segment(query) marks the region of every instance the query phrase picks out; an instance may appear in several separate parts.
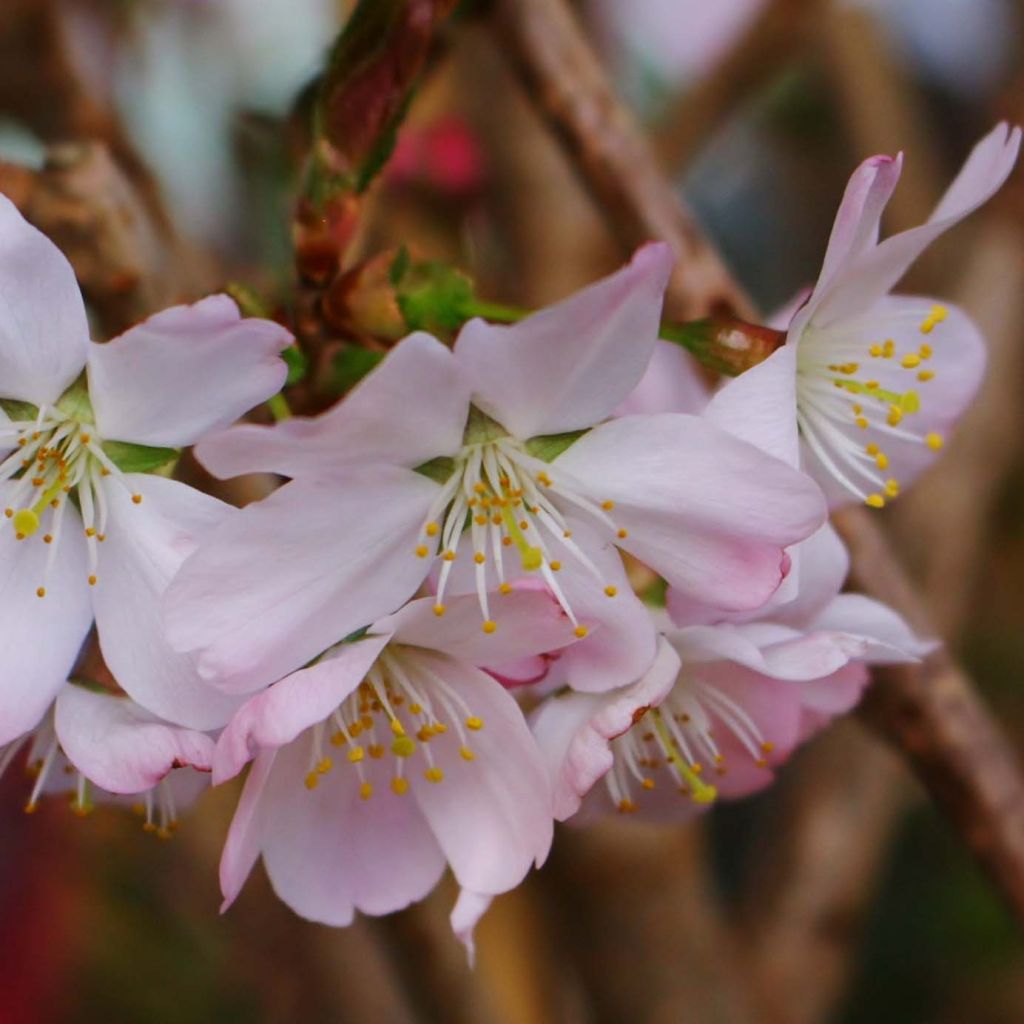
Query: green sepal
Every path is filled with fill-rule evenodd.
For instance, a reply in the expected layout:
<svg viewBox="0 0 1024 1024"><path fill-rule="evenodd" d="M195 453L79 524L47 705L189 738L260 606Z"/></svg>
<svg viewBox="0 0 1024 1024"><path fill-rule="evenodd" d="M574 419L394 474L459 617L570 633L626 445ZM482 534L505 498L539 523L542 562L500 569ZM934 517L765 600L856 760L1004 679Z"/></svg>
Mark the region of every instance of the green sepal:
<svg viewBox="0 0 1024 1024"><path fill-rule="evenodd" d="M396 286L399 308L410 330L425 330L435 334L458 330L469 317L474 303L473 285L470 279L460 271L439 262L419 262L408 268Z"/></svg>
<svg viewBox="0 0 1024 1024"><path fill-rule="evenodd" d="M88 392L87 376L84 371L73 384L62 394L56 403L56 407L67 416L81 424L91 424L95 422L93 409Z"/></svg>
<svg viewBox="0 0 1024 1024"><path fill-rule="evenodd" d="M288 369L285 386L290 387L302 381L307 375L309 362L307 356L294 344L281 351L281 356Z"/></svg>
<svg viewBox="0 0 1024 1024"><path fill-rule="evenodd" d="M545 462L551 462L565 451L582 436L588 431L578 430L563 433L537 436L528 440L524 445L529 454Z"/></svg>
<svg viewBox="0 0 1024 1024"><path fill-rule="evenodd" d="M666 607L667 601L667 592L668 586L667 581L659 577L646 586L638 595L643 602L648 605L653 607L662 608Z"/></svg>
<svg viewBox="0 0 1024 1024"><path fill-rule="evenodd" d="M180 449L147 446L120 441L104 441L101 446L104 452L119 470L126 472L136 472L140 473L153 472L164 467L179 457Z"/></svg>
<svg viewBox="0 0 1024 1024"><path fill-rule="evenodd" d="M448 481L455 470L455 464L453 459L442 455L414 468L414 471L442 485Z"/></svg>
<svg viewBox="0 0 1024 1024"><path fill-rule="evenodd" d="M39 412L39 408L28 402L11 399L0 399L0 407L7 415L11 420L20 421L33 421L37 419Z"/></svg>
<svg viewBox="0 0 1024 1024"><path fill-rule="evenodd" d="M463 438L464 445L483 444L507 436L507 431L496 421L474 406L470 406Z"/></svg>
<svg viewBox="0 0 1024 1024"><path fill-rule="evenodd" d="M370 626L364 626L347 635L342 639L341 643L353 643L360 640L365 637L369 630Z"/></svg>

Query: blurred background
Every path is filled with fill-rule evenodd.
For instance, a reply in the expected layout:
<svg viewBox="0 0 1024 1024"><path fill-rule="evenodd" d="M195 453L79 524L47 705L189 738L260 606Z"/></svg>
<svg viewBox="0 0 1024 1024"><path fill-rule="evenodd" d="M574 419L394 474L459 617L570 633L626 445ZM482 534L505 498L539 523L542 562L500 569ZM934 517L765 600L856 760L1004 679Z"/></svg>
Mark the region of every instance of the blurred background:
<svg viewBox="0 0 1024 1024"><path fill-rule="evenodd" d="M471 974L445 920L455 892L448 884L420 907L340 931L305 923L276 902L259 868L229 914L218 917L217 858L237 793L231 786L206 793L170 843L143 833L134 817L103 807L81 822L58 800L25 817L26 780L14 769L0 783L0 1022L481 1022L497 1024L652 1022L846 1024L1018 1024L1024 1020L1024 942L961 842L894 753L855 719L833 727L782 770L774 788L741 804L716 807L699 826L669 830L618 821L592 831L560 828L550 862L519 890L500 899L480 927L478 969ZM906 151L905 176L886 217L889 232L922 222L974 142L998 119L1024 120L1024 7L1006 0L585 0L575 11L620 93L646 128L664 166L759 307L771 311L814 280L846 177L866 155ZM17 193L26 167L105 171L96 144L128 175L178 254L149 284L170 299L239 281L267 296L284 295L292 270L288 224L308 92L350 5L339 0L2 0L0 17L0 189ZM361 247L367 253L400 244L467 269L490 299L532 306L555 299L617 265L624 255L521 89L482 2L460 9L428 67L391 161L368 198ZM1015 741L1024 745L1024 470L1023 459L1024 188L1019 173L982 213L929 252L903 288L950 296L974 313L993 345L992 371L976 415L984 450L954 443L936 471L885 517L926 593L934 619ZM91 223L68 216L61 245L95 241Z"/></svg>

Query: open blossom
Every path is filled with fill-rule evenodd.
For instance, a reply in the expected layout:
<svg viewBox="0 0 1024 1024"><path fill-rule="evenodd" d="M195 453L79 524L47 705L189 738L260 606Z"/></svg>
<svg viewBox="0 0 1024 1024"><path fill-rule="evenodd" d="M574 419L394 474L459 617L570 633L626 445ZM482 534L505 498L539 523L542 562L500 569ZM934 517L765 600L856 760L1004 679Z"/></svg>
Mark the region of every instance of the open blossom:
<svg viewBox="0 0 1024 1024"><path fill-rule="evenodd" d="M606 792L588 800L588 811L640 811L657 817L684 818L700 811L720 796L736 799L769 784L773 768L785 760L800 741L855 704L868 680L868 664L914 661L933 646L917 639L897 613L864 596L838 593L849 566L845 550L831 528L826 527L801 547L799 594L786 605L750 622L689 625L660 620L660 651L651 668L635 685L606 694L567 693L546 699L532 724L554 780L556 817L563 819L576 813L589 790L603 778Z"/></svg>
<svg viewBox="0 0 1024 1024"><path fill-rule="evenodd" d="M32 813L43 795L70 794L72 810L85 816L98 801L130 804L143 816L145 829L166 837L175 829L180 808L193 801L208 783L215 743L207 734L165 723L126 697L91 690L70 682L64 686L50 710L32 731L0 748L0 776L26 747L27 763L34 780L25 810Z"/></svg>
<svg viewBox="0 0 1024 1024"><path fill-rule="evenodd" d="M572 626L547 592L517 592L498 596L506 628L492 638L482 633L473 597L455 598L442 620L434 616L431 599L420 599L373 625L361 638L340 644L314 664L287 677L244 703L219 739L214 764L214 782L232 777L255 755L224 850L220 873L226 906L234 900L260 853L277 894L301 916L333 925L349 924L355 911L384 914L426 896L449 863L464 892L453 919L460 933L471 932L475 906L482 912L488 897L516 886L533 863L545 859L552 837L551 790L541 758L519 707L499 683L475 666L484 658L515 659L571 643Z"/></svg>
<svg viewBox="0 0 1024 1024"><path fill-rule="evenodd" d="M751 608L766 600L784 575L783 547L811 533L824 516L821 499L811 481L695 417L674 414L607 418L642 376L654 346L671 258L665 245L643 247L629 266L564 301L509 327L470 321L451 350L422 332L409 336L338 406L314 420L290 420L269 429L246 425L203 441L196 454L218 476L264 470L289 475L294 480L214 533L183 568L168 594L167 620L170 638L180 649L200 651L200 671L254 688L280 677L366 622L399 606L435 569L437 615L443 615L454 562L471 565L484 632L501 630L493 594L512 588L511 577L526 572L545 582L582 637L596 621L608 635L625 619L635 624L621 633L615 672L596 658L585 684L597 689L635 678L654 655L654 636L627 588L621 586L618 547L651 565L676 586L726 607Z"/></svg>
<svg viewBox="0 0 1024 1024"><path fill-rule="evenodd" d="M861 165L851 178L838 211L819 279L807 303L792 317L785 346L769 359L788 359L796 349L797 411L806 467L834 500L859 499L880 508L929 463L976 390L984 370L984 345L976 327L960 309L931 298L889 295L891 290L928 245L991 197L1007 178L1018 156L1021 131L1001 124L979 142L927 223L878 242L879 220L900 176L902 157L875 156Z"/></svg>
<svg viewBox="0 0 1024 1024"><path fill-rule="evenodd" d="M127 691L152 710L199 728L222 724L233 705L221 695L207 693L189 658L173 652L162 639L157 598L199 534L224 518L230 507L180 483L124 467L157 468L175 456L166 448L190 444L207 431L222 428L281 387L286 371L278 352L290 342L287 332L271 322L241 319L234 303L224 295L164 311L103 346L90 342L85 308L69 263L50 241L25 222L14 206L0 195L0 444L6 453L0 464L0 552L0 643L6 653L0 671L0 743L13 739L38 723L70 671L95 615L104 659Z"/></svg>

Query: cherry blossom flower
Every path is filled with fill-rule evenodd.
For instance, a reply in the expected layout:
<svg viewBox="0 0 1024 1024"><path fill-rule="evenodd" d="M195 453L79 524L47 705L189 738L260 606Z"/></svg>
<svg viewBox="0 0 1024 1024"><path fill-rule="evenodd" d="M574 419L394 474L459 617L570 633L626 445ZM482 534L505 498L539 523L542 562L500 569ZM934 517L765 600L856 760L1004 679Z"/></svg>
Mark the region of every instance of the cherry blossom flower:
<svg viewBox="0 0 1024 1024"><path fill-rule="evenodd" d="M915 661L935 645L918 640L898 615L880 603L860 595L838 593L849 566L845 549L829 526L803 544L798 595L787 604L752 622L682 625L660 618L660 650L650 670L633 686L603 694L564 693L547 699L534 716L533 727L554 781L556 817L562 820L576 813L596 782L603 777L609 799L589 799L586 813L642 811L651 817L686 818L704 809L719 797L738 798L769 784L773 768L784 761L800 741L855 704L867 682L869 664Z"/></svg>
<svg viewBox="0 0 1024 1024"><path fill-rule="evenodd" d="M572 626L550 594L537 591L499 595L505 629L492 637L481 632L474 597L455 598L444 618L436 618L431 599L419 599L370 627L362 637L336 646L314 664L281 680L244 704L220 737L214 761L214 783L230 778L255 756L225 847L220 870L226 908L235 898L260 853L278 896L302 917L334 925L347 925L355 913L384 914L423 897L437 882L447 862L466 894L456 909L456 928L465 935L490 896L515 887L533 863L545 859L552 837L551 790L540 755L518 706L500 684L475 666L484 658L516 659L572 642Z"/></svg>
<svg viewBox="0 0 1024 1024"><path fill-rule="evenodd" d="M221 725L234 705L222 695L211 692L195 675L193 659L172 652L162 638L157 598L198 536L226 516L230 507L181 483L131 469L156 469L177 455L170 447L191 444L206 431L222 428L282 386L286 371L278 352L290 342L286 330L266 321L241 319L233 302L224 295L164 311L105 345L90 343L85 308L70 265L53 244L25 221L6 198L0 198L0 445L6 451L0 466L0 566L0 641L6 653L0 672L0 743L9 741L36 725L65 681L95 615L103 657L126 690L153 711L197 727Z"/></svg>
<svg viewBox="0 0 1024 1024"><path fill-rule="evenodd" d="M176 829L179 810L191 803L208 784L215 743L207 734L165 723L128 698L67 683L48 712L32 731L0 748L0 776L5 772L21 751L27 749L27 764L34 779L25 810L32 814L43 795L70 794L72 811L84 817L98 802L130 805L143 817L144 829L166 838Z"/></svg>
<svg viewBox="0 0 1024 1024"><path fill-rule="evenodd" d="M595 622L609 635L621 623L616 671L603 670L600 657L582 684L599 689L635 678L654 655L654 636L622 580L617 547L636 555L680 588L724 607L755 608L775 590L786 571L782 549L816 529L825 510L811 481L697 417L672 414L607 418L643 376L657 336L662 296L672 260L667 246L641 248L630 265L585 290L510 327L470 321L451 351L423 332L407 337L342 403L314 420L293 419L271 428L243 426L207 439L196 449L200 460L217 475L270 470L294 479L211 534L170 587L166 617L171 641L182 650L199 650L201 673L253 689L294 669L356 628L398 606L416 590L436 562L436 613L443 616L455 561L471 567L484 631L499 630L492 595L510 589L515 575L529 572L550 588L582 637Z"/></svg>
<svg viewBox="0 0 1024 1024"><path fill-rule="evenodd" d="M1022 131L1002 123L980 141L926 223L878 242L879 220L900 176L902 157L877 156L865 161L851 178L838 211L819 279L810 297L790 322L786 346L769 359L787 359L786 348L796 348L797 414L806 467L833 500L857 499L880 508L928 464L976 390L984 371L984 344L976 327L962 310L931 298L889 295L892 289L927 246L990 198L1006 180L1017 158Z"/></svg>

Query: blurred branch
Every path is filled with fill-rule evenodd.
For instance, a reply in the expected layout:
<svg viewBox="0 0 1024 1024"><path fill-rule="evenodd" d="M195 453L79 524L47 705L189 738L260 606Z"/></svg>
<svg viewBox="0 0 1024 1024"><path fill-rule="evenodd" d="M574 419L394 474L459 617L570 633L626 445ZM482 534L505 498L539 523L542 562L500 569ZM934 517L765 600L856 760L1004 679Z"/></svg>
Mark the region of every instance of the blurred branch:
<svg viewBox="0 0 1024 1024"><path fill-rule="evenodd" d="M666 184L650 145L610 88L602 70L568 7L557 0L494 0L493 26L500 46L514 63L534 103L561 139L571 161L624 244L631 247L653 238L662 238L674 248L677 262L668 299L668 313L675 318L689 320L714 311L742 315L751 311L749 300L728 272L717 253L705 243L697 225Z"/></svg>
<svg viewBox="0 0 1024 1024"><path fill-rule="evenodd" d="M560 0L497 0L496 25L508 45L536 105L555 126L585 183L600 200L625 241L631 244L650 236L673 240L682 266L672 284L673 298L694 317L705 313L724 296L734 297L744 314L750 310L732 284L724 267L660 173L625 109L614 98L572 17ZM1015 756L963 674L942 654L922 665L879 671L863 715L902 750L985 867L1014 913L1024 921L1024 787ZM915 623L927 621L926 612L874 519L863 509L848 509L835 517L852 552L854 581L866 592L886 601ZM805 918L812 928L846 900L837 890L826 885ZM773 999L791 1002L795 993L774 991ZM799 984L814 984L806 969L800 972ZM807 935L809 947L816 932Z"/></svg>
<svg viewBox="0 0 1024 1024"><path fill-rule="evenodd" d="M824 0L772 0L765 5L721 59L698 83L684 92L660 120L655 130L655 145L664 167L670 171L684 167L717 128L746 101L778 75L812 40L819 25L817 16Z"/></svg>

